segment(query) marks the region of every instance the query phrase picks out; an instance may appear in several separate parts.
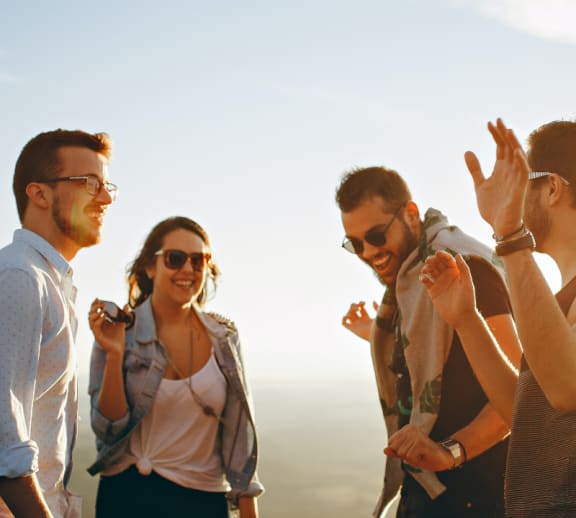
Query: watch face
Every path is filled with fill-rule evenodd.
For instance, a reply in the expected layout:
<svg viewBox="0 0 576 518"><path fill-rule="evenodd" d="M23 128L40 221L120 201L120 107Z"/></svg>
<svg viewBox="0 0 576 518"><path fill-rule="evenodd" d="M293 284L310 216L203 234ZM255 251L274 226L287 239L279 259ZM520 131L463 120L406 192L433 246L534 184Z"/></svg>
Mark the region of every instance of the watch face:
<svg viewBox="0 0 576 518"><path fill-rule="evenodd" d="M450 439L438 443L447 450L452 456L454 460L454 468L460 466L463 462L463 454L461 444L455 440Z"/></svg>

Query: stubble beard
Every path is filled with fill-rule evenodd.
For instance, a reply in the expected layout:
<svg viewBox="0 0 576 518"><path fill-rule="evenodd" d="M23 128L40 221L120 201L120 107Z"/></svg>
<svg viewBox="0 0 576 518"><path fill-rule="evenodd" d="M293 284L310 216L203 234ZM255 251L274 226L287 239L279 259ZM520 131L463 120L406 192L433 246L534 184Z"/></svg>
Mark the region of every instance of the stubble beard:
<svg viewBox="0 0 576 518"><path fill-rule="evenodd" d="M57 227L64 236L73 241L81 248L88 247L97 244L100 240L100 232L93 233L88 230L88 221L83 226L77 222L85 215L76 213L70 214L67 218L62 212L59 198L56 198L52 207L52 218Z"/></svg>
<svg viewBox="0 0 576 518"><path fill-rule="evenodd" d="M535 250L538 252L543 252L542 245L549 234L551 224L549 214L542 206L536 193L532 193L528 195L525 207L525 223L527 227L533 234L536 244Z"/></svg>
<svg viewBox="0 0 576 518"><path fill-rule="evenodd" d="M402 225L402 245L399 251L393 259L398 261L397 270L394 274L394 279L391 281L380 277L375 270L372 271L381 284L387 287L395 284L397 279L398 273L403 263L410 254L418 245L418 240L404 220L400 219L399 221Z"/></svg>

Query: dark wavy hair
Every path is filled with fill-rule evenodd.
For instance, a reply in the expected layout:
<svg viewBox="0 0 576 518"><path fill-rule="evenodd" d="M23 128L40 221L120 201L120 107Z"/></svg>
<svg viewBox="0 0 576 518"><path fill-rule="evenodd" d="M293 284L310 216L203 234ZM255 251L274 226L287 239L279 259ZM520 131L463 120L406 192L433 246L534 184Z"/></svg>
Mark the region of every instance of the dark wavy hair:
<svg viewBox="0 0 576 518"><path fill-rule="evenodd" d="M127 269L129 290L128 295L130 307L134 308L143 303L150 295L153 289L153 280L146 274L146 269L152 266L156 260L155 253L162 248L165 236L174 230L183 229L194 233L200 237L205 245L210 249L210 243L207 233L198 223L188 218L180 216L174 216L166 219L157 224L148 235L141 250L136 258ZM215 290L220 271L211 259L208 264L207 280L211 280ZM204 305L208 298L209 291L206 281L196 300L200 306Z"/></svg>
<svg viewBox="0 0 576 518"><path fill-rule="evenodd" d="M404 205L413 199L405 180L394 170L378 166L366 168L356 168L344 174L336 193L336 201L341 211L345 213L353 211L366 200L375 196L381 196L386 203L390 205L393 211Z"/></svg>

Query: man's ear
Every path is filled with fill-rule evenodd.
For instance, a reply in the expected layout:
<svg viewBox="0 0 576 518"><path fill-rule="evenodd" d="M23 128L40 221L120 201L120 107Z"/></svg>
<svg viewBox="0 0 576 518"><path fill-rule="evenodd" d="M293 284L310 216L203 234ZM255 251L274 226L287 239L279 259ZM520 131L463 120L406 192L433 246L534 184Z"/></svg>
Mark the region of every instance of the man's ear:
<svg viewBox="0 0 576 518"><path fill-rule="evenodd" d="M405 220L409 227L413 230L420 228L420 219L419 210L417 206L412 200L406 203L404 210Z"/></svg>
<svg viewBox="0 0 576 518"><path fill-rule="evenodd" d="M571 193L568 193L569 187L563 183L561 177L557 175L553 174L547 177L548 182L546 188L546 192L549 206L554 206L561 200L563 195L567 193L571 196Z"/></svg>
<svg viewBox="0 0 576 518"><path fill-rule="evenodd" d="M26 193L29 199L29 203L30 203L38 207L38 208L45 209L49 208L51 200L51 194L49 187L39 183L31 182L26 187Z"/></svg>

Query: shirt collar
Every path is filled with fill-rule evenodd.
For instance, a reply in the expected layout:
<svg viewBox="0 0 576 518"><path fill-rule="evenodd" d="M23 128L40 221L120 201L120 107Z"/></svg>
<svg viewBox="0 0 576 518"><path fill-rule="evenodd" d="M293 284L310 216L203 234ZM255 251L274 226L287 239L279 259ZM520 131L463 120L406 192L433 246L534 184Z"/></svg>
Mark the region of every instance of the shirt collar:
<svg viewBox="0 0 576 518"><path fill-rule="evenodd" d="M75 299L76 289L73 285L73 270L68 261L46 240L36 233L26 229L21 228L15 230L13 238L14 242L23 242L38 252L42 256L43 256L55 272L61 285L67 296L73 300Z"/></svg>

